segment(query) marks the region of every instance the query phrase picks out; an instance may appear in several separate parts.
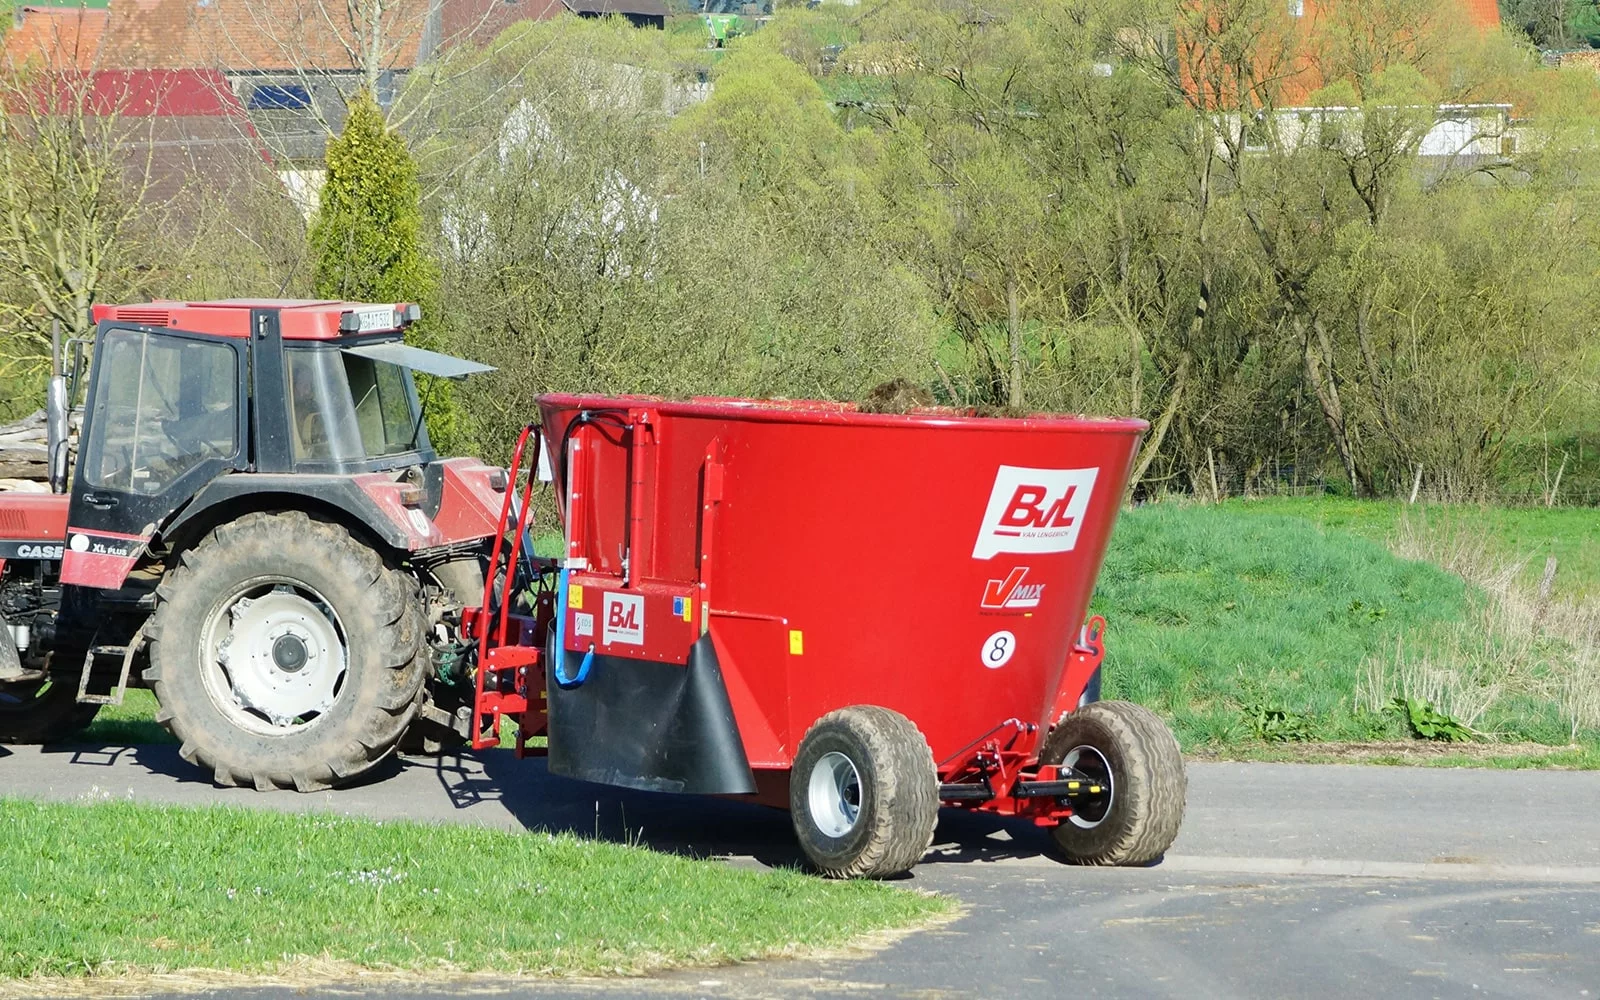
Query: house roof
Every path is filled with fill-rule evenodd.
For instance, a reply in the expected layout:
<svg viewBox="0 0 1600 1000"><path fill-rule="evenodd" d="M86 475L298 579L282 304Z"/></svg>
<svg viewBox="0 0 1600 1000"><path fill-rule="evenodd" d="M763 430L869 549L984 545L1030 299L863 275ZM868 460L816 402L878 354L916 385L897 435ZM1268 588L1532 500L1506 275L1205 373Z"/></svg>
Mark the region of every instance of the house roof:
<svg viewBox="0 0 1600 1000"><path fill-rule="evenodd" d="M31 5L20 8L16 26L4 39L4 58L14 65L25 60L42 61L49 69L158 69L213 68L237 73L294 71L355 72L363 66L370 33L357 8L332 0L109 0L108 10ZM435 48L465 41L483 41L516 20L549 18L560 10L558 0L391 0L383 5L377 63L385 70L411 70ZM659 5L658 0L609 0L618 12L640 3Z"/></svg>
<svg viewBox="0 0 1600 1000"><path fill-rule="evenodd" d="M666 16L669 12L667 7L659 0L562 0L564 6L573 13L594 15L615 14L625 15Z"/></svg>
<svg viewBox="0 0 1600 1000"><path fill-rule="evenodd" d="M24 6L17 9L12 29L4 35L0 61L7 69L35 65L54 70L67 69L89 69L94 65L99 54L110 14L107 9L65 8L44 8Z"/></svg>
<svg viewBox="0 0 1600 1000"><path fill-rule="evenodd" d="M1502 24L1498 5L1496 0L1462 0L1467 16L1467 20L1475 27L1482 29L1492 29L1497 28Z"/></svg>

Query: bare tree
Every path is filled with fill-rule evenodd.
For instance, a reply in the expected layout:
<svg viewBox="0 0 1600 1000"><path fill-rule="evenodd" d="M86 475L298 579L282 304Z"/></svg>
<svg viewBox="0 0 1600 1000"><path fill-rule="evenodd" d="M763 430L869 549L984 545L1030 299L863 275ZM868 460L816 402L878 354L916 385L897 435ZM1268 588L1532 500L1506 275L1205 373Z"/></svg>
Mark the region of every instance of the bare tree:
<svg viewBox="0 0 1600 1000"><path fill-rule="evenodd" d="M50 71L46 61L0 69L0 269L16 283L0 301L0 354L9 372L35 373L49 362L51 325L58 324L68 336L85 336L91 331L89 308L128 255L125 245L139 227L153 180L152 159L155 146L147 133L154 120L123 114L132 97L125 76L96 71L92 56L81 61L91 68Z"/></svg>

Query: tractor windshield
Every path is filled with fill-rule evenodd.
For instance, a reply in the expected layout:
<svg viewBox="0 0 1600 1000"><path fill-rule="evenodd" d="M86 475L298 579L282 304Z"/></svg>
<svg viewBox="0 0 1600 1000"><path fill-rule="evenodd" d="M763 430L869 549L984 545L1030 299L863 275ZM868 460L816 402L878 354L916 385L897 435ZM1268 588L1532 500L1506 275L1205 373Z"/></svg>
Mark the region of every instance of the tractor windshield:
<svg viewBox="0 0 1600 1000"><path fill-rule="evenodd" d="M342 465L430 450L425 428L420 426L418 402L409 368L328 348L294 348L286 351L290 397L291 434L296 462L317 465Z"/></svg>

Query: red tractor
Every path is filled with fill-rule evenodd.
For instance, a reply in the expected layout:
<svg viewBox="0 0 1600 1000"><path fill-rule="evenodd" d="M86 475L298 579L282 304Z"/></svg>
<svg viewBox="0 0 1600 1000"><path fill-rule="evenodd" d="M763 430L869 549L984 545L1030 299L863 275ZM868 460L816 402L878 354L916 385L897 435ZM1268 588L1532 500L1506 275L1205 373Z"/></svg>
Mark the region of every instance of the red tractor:
<svg viewBox="0 0 1600 1000"><path fill-rule="evenodd" d="M471 684L451 670L461 650L452 643L460 607L481 598L486 541L496 533L508 473L471 458L439 459L429 442L413 371L454 379L490 368L406 345L401 335L420 316L416 306L300 301L232 301L96 306L92 370L81 384L83 342L74 342L50 387L48 412L50 493L0 493L0 741L39 742L78 730L140 678L161 704L157 719L181 741L183 757L211 770L219 783L312 790L351 780L391 752L410 728L418 743L471 733ZM75 466L68 472L69 429L81 394L82 424Z"/></svg>

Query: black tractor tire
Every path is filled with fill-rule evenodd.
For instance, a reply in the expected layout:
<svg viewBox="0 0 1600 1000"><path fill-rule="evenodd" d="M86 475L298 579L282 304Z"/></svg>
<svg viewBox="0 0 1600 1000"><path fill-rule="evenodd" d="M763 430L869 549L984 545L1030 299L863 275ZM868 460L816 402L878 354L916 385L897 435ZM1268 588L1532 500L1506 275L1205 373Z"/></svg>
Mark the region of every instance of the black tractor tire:
<svg viewBox="0 0 1600 1000"><path fill-rule="evenodd" d="M142 674L161 705L156 717L180 742L183 759L212 771L217 784L316 791L349 782L373 767L393 750L420 707L426 660L421 594L413 577L386 565L377 552L357 540L344 528L297 512L249 514L219 526L182 556L157 589L157 607L148 627L150 667ZM328 707L303 724L275 730L265 719L255 725L238 697L220 689L232 683L220 665L205 662L209 630L244 595L269 586L303 589L321 599L342 632L344 672Z"/></svg>
<svg viewBox="0 0 1600 1000"><path fill-rule="evenodd" d="M1104 798L1079 803L1077 813L1052 830L1053 839L1062 856L1072 863L1103 866L1140 866L1158 860L1172 844L1181 826L1186 800L1186 774L1182 755L1172 732L1156 714L1141 706L1119 700L1091 703L1065 715L1047 736L1039 757L1040 764L1059 765L1069 761L1080 771L1104 782L1110 793Z"/></svg>
<svg viewBox="0 0 1600 1000"><path fill-rule="evenodd" d="M57 673L42 681L0 684L0 743L21 744L37 744L62 740L80 732L92 722L100 706L95 704L80 704L76 701L77 691L76 679ZM81 666L83 653L79 651L78 660Z"/></svg>
<svg viewBox="0 0 1600 1000"><path fill-rule="evenodd" d="M928 741L904 715L878 706L852 706L828 713L812 725L803 738L790 775L790 804L793 824L803 852L819 873L832 878L883 878L902 874L918 863L930 847L939 813L938 778Z"/></svg>

